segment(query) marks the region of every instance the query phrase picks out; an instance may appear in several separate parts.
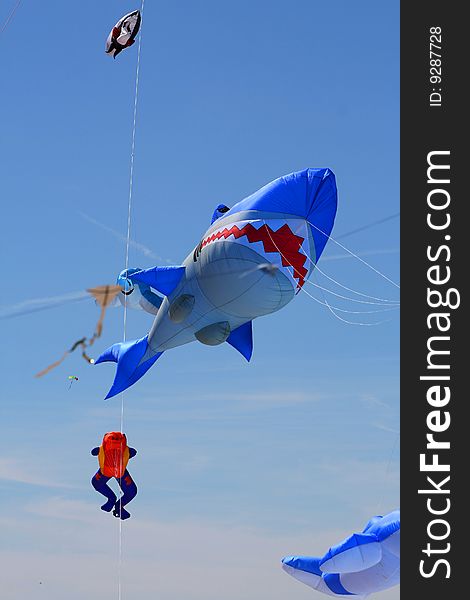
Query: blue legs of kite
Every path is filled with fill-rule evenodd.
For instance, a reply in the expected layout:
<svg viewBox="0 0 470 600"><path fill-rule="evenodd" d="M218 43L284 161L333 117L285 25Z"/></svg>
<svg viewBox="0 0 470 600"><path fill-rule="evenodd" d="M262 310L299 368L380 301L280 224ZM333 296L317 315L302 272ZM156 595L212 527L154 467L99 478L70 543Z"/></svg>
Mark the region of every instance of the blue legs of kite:
<svg viewBox="0 0 470 600"><path fill-rule="evenodd" d="M116 479L123 493L122 497L118 499L113 490L109 487L108 482L110 478L106 477L98 470L91 481L93 488L107 498L107 502L101 506L101 510L108 512L113 511L113 515L124 520L130 517L130 513L124 508L137 494L137 487L135 483L127 470L124 473L122 478Z"/></svg>
<svg viewBox="0 0 470 600"><path fill-rule="evenodd" d="M127 504L136 496L137 492L137 487L135 483L131 477L128 471L126 470L121 479L117 479L123 493L122 497L115 502L113 513L114 517L119 517L123 520L127 519L132 515L123 507Z"/></svg>
<svg viewBox="0 0 470 600"><path fill-rule="evenodd" d="M94 489L106 497L109 500L101 506L101 510L106 512L110 512L113 508L117 500L116 494L113 491L107 484L110 478L106 477L98 470L92 479L91 482Z"/></svg>

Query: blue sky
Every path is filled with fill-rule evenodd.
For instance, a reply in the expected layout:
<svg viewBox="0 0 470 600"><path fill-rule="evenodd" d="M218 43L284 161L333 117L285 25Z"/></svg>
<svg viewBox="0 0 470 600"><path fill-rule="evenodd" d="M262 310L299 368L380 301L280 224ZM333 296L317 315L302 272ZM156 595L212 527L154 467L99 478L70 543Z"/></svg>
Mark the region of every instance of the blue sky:
<svg viewBox="0 0 470 600"><path fill-rule="evenodd" d="M249 365L229 346L212 348L193 343L167 353L125 397L125 432L139 453L129 466L140 492L129 508L134 517L124 524L123 599L150 593L177 600L306 598L319 595L282 573L278 559L289 553L320 554L350 532L361 529L371 515L392 510L399 505L399 311L358 315L339 313L343 318L364 322L386 321L376 326L347 325L304 293L282 311L254 322L255 351ZM199 240L218 202L232 205L277 176L308 167L330 167L336 175L340 200L333 238L399 212L399 3L299 0L146 2L144 13L132 215L130 265L179 264ZM0 138L3 224L1 251L6 270L1 305L9 309L31 299L54 297L113 281L124 265L130 151L136 46L113 60L102 51L108 31L121 15L137 7L121 0L83 3L23 2L0 38L2 128ZM52 600L76 599L114 598L117 568L117 522L99 510L100 498L88 483L97 466L89 451L107 431L119 428L120 400L102 401L113 379L113 365L90 367L76 354L39 381L32 375L59 357L76 339L93 333L99 310L88 300L2 320L3 337L0 476L2 589L7 600L22 600L30 593ZM349 288L380 298L399 300L399 290L330 241L319 264L323 272ZM339 241L393 280L399 282L399 220L393 219ZM109 309L102 338L95 343L94 356L122 337L122 310ZM134 312L128 314L128 340L144 336L152 317ZM323 302L316 284L350 297L319 272L307 292ZM352 311L382 308L348 301L323 292L331 304ZM6 0L0 6L0 24L14 4ZM375 597L397 600L397 588ZM69 391L67 377L72 373L80 378Z"/></svg>

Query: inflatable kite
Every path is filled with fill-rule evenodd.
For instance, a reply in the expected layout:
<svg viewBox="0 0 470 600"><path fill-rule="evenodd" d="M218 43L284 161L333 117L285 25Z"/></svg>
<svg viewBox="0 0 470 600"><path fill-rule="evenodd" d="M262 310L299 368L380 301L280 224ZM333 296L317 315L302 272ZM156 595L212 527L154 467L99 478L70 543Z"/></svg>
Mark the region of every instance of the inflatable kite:
<svg viewBox="0 0 470 600"><path fill-rule="evenodd" d="M337 207L337 192L334 174L327 168L305 170L287 175L273 181L225 212L218 207L220 213L181 266L156 267L127 274L127 278L133 283L150 287L163 297L150 332L140 340L114 344L96 360L96 364L108 361L117 362L115 380L106 398L114 396L139 380L166 350L195 341L212 346L227 342L237 350L249 361L252 354L252 319L278 311L292 300L305 283L321 255L332 229Z"/></svg>
<svg viewBox="0 0 470 600"><path fill-rule="evenodd" d="M96 490L107 498L107 502L101 506L101 510L108 512L113 511L113 515L124 520L130 517L130 513L124 508L137 494L137 488L132 478L127 470L127 464L130 458L133 458L137 453L136 449L127 447L127 440L125 434L118 432L109 432L104 435L101 446L91 450L91 454L98 457L99 464L100 468L90 481ZM108 482L110 478L115 478L119 485L123 495L118 499L113 490L109 487Z"/></svg>
<svg viewBox="0 0 470 600"><path fill-rule="evenodd" d="M398 584L400 577L400 511L396 510L384 516L375 516L368 523L362 533L355 533L339 544L333 547L322 557L296 556L285 557L282 561L282 568L295 578L318 591L333 596L355 595L364 597L372 593L381 591Z"/></svg>
<svg viewBox="0 0 470 600"><path fill-rule="evenodd" d="M107 39L105 52L116 58L116 56L126 48L130 47L134 42L140 28L141 20L141 15L139 10L136 10L122 17L113 28Z"/></svg>

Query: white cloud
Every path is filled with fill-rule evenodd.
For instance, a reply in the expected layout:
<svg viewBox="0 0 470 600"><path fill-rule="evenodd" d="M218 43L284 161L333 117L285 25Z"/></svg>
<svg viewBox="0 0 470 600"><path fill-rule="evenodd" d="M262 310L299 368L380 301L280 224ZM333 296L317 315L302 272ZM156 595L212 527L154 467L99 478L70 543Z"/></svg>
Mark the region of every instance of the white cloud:
<svg viewBox="0 0 470 600"><path fill-rule="evenodd" d="M19 302L13 305L4 306L0 306L0 318L9 318L26 314L58 307L69 303L73 303L85 300L90 300L91 298L90 294L85 291L76 291L52 297L38 298Z"/></svg>
<svg viewBox="0 0 470 600"><path fill-rule="evenodd" d="M362 402L371 407L375 407L388 409L389 411L392 409L389 404L380 399L377 395L371 394L360 394L359 398Z"/></svg>
<svg viewBox="0 0 470 600"><path fill-rule="evenodd" d="M56 481L50 478L40 467L38 468L30 461L22 461L17 459L7 458L0 458L0 480L24 484L49 488L55 488L74 489L76 487Z"/></svg>
<svg viewBox="0 0 470 600"><path fill-rule="evenodd" d="M156 254L149 248L143 244L131 239L129 245L147 257L153 260L170 264L173 264L172 259L162 257ZM89 216L81 211L77 211L84 219L96 226L108 232L121 242L125 244L127 243L127 237L121 233Z"/></svg>

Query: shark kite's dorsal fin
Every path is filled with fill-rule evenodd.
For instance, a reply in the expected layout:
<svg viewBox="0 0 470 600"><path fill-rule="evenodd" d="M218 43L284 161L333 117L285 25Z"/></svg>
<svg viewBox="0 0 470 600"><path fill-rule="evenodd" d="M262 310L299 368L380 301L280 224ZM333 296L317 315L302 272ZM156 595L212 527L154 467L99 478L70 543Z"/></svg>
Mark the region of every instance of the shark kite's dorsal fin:
<svg viewBox="0 0 470 600"><path fill-rule="evenodd" d="M145 283L165 296L169 296L178 285L185 272L185 266L169 266L159 267L155 267L139 271L130 275L129 278L133 281Z"/></svg>
<svg viewBox="0 0 470 600"><path fill-rule="evenodd" d="M251 358L253 349L252 324L252 320L247 322L232 331L226 341L242 354L249 362Z"/></svg>

